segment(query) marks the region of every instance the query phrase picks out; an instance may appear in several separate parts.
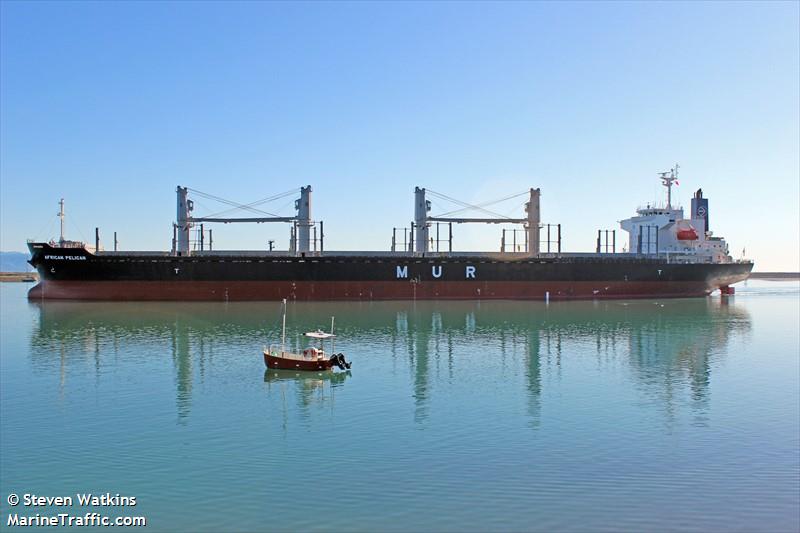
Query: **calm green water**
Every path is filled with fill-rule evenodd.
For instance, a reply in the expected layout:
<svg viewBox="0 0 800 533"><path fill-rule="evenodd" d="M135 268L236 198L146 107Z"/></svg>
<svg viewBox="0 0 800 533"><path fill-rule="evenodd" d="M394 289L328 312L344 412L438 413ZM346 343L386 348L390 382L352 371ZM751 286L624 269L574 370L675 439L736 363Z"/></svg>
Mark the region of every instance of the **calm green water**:
<svg viewBox="0 0 800 533"><path fill-rule="evenodd" d="M28 303L25 284L0 284L0 480L2 528L7 528L9 492L54 496L88 492L136 496L137 506L105 513L147 517L148 531L171 530L480 530L591 531L595 530L798 531L800 523L800 289L797 282L750 282L733 298L560 303L488 302L290 303L289 336L327 325L335 314L341 350L354 362L351 374L322 377L265 372L260 347L279 338L279 303L184 304ZM23 508L19 514L56 514L65 508Z"/></svg>

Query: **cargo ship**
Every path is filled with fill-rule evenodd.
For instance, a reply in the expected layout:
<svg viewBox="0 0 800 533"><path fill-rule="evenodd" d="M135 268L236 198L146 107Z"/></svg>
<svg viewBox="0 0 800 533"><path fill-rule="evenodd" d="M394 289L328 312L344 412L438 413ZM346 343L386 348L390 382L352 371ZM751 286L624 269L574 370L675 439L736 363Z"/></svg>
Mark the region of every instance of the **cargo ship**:
<svg viewBox="0 0 800 533"><path fill-rule="evenodd" d="M710 231L708 201L700 189L692 195L690 216L685 218L682 206L672 206L672 186L677 179L678 166L658 175L666 190L666 202L637 208L635 216L619 222L621 230L628 233L617 252L616 230L598 230L596 251L589 253L561 252L561 224L543 224L540 219L540 189L526 190L525 217L519 218L496 216L484 207L460 203L494 216L478 218L432 216L427 194L443 195L418 187L414 191L414 220L408 228L394 228L389 251L324 251L323 223L312 218L311 186L301 187L294 217L265 216L245 218L194 217L190 190L186 187L177 187L177 213L170 252L116 251L103 250L96 231L95 247L63 238L64 209L61 201L61 238L57 241L28 243L31 265L38 270L40 282L29 291L29 299L221 301L268 300L513 299L547 300L706 296L717 290L730 295L735 283L747 279L753 267L752 261L732 259L725 240ZM290 223L289 250L270 250L236 251L213 251L213 235L204 225L215 223L260 223L265 222ZM522 228L503 234L498 253L452 251L452 226L464 223L513 224ZM252 211L255 204L237 205ZM440 238L442 227L448 238Z"/></svg>

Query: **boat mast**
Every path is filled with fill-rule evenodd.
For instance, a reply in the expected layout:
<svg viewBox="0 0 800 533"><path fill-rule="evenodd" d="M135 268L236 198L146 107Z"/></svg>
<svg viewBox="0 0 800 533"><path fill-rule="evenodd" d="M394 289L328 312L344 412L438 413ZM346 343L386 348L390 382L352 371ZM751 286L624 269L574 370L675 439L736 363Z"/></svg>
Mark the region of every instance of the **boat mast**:
<svg viewBox="0 0 800 533"><path fill-rule="evenodd" d="M333 335L334 329L334 321L335 317L333 315L331 318L331 326L330 331L331 335ZM334 351L334 336L332 336L331 339L331 355L333 355Z"/></svg>
<svg viewBox="0 0 800 533"><path fill-rule="evenodd" d="M64 200L65 199L61 198L59 203L60 209L58 215L60 219L60 244L64 242L64 219L65 215L64 210Z"/></svg>
<svg viewBox="0 0 800 533"><path fill-rule="evenodd" d="M283 306L282 329L282 353L285 353L285 337L286 315L286 299L283 299Z"/></svg>

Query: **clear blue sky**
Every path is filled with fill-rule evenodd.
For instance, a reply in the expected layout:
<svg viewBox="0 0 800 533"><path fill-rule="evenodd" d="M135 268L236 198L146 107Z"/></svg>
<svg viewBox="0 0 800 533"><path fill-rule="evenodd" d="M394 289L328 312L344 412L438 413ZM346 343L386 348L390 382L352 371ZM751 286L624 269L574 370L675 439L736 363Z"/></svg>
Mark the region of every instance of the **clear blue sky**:
<svg viewBox="0 0 800 533"><path fill-rule="evenodd" d="M661 197L655 174L679 162L682 168L678 197L687 208L692 191L701 186L709 198L713 230L727 238L737 257L745 247L760 271L800 269L800 16L797 2L417 3L2 2L0 11L0 249L25 250L25 238L48 239L57 235L57 201L67 198L68 237L93 241L93 227L100 226L106 245L115 229L125 249L169 249L177 183L244 203L307 184L314 186L315 218L325 220L326 249L388 249L392 226L407 225L413 214L413 188L418 184L472 203L505 195L541 186L543 222L563 223L566 250L592 250L597 228L613 228L638 205ZM287 246L288 225L221 225L215 227L215 244L228 249L264 248L267 238ZM455 229L456 248L494 250L499 246L499 226L461 226ZM223 208L199 199L198 215ZM500 208L514 215L515 203ZM434 212L449 208L435 203Z"/></svg>

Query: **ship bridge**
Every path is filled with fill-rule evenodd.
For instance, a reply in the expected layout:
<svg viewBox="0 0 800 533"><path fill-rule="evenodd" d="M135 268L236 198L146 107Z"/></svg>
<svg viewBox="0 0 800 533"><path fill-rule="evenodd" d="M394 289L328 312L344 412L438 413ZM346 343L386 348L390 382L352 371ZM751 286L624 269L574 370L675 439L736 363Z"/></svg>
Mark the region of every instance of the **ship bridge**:
<svg viewBox="0 0 800 533"><path fill-rule="evenodd" d="M714 237L708 226L708 198L703 198L702 189L697 190L692 200L690 217L685 217L683 207L672 206L671 188L678 178L678 165L669 171L660 173L660 178L667 191L666 205L649 205L636 209L637 215L619 222L622 229L629 233L629 252L640 254L657 254L678 255L694 261L705 262L731 262L732 258L728 254L728 246L722 238Z"/></svg>

